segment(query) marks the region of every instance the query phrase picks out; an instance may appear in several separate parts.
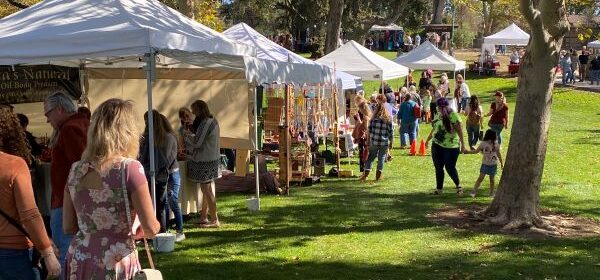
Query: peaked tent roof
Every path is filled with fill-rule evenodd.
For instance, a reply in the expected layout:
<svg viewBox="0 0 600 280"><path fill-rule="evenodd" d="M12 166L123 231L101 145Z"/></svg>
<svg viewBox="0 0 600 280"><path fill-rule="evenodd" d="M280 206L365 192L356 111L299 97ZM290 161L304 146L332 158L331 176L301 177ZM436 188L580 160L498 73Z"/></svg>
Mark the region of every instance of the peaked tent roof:
<svg viewBox="0 0 600 280"><path fill-rule="evenodd" d="M431 42L425 40L425 42L403 56L397 57L394 61L399 64L414 69L422 70L429 69L447 71L455 71L465 69L466 62L458 60L435 47Z"/></svg>
<svg viewBox="0 0 600 280"><path fill-rule="evenodd" d="M318 63L321 63L337 69L360 77L364 80L387 80L402 77L408 75L408 68L404 67L369 50L352 40L348 42L336 50L317 60Z"/></svg>
<svg viewBox="0 0 600 280"><path fill-rule="evenodd" d="M260 33L245 23L239 23L224 31L223 34L229 38L256 48L256 58L291 63L295 71L315 71L315 69L321 72L320 68L327 67L314 61L305 58L277 44ZM342 89L349 89L356 88L355 80L360 78L339 71L336 73L338 82L342 85Z"/></svg>
<svg viewBox="0 0 600 280"><path fill-rule="evenodd" d="M527 45L529 41L530 35L517 26L514 22L511 25L500 31L492 35L485 37L483 44L504 45Z"/></svg>
<svg viewBox="0 0 600 280"><path fill-rule="evenodd" d="M252 47L235 41L222 34L186 17L156 0L47 0L0 20L0 65L29 64L56 64L77 63L81 60L88 62L131 59L138 62L138 57L150 52L155 52L188 64L188 67L174 64L157 64L157 67L180 68L188 68L193 65L205 68L219 69L231 72L244 73L248 81L260 83L277 81L282 82L302 80L307 83L326 83L331 81L332 71L316 71L297 77L298 73L291 71L287 63L255 59L256 50Z"/></svg>
<svg viewBox="0 0 600 280"><path fill-rule="evenodd" d="M592 42L589 42L587 45L588 48L599 48L600 50L600 40L596 40Z"/></svg>
<svg viewBox="0 0 600 280"><path fill-rule="evenodd" d="M238 43L211 29L182 15L178 12L155 0L76 0L72 1L58 0L47 0L0 20L0 64L14 64L61 59L75 59L114 56L124 56L144 54L152 50L182 50L190 52L216 53L228 55L254 55L255 51L252 47Z"/></svg>
<svg viewBox="0 0 600 280"><path fill-rule="evenodd" d="M395 31L393 30L399 31L403 30L403 28L393 23L391 24L386 26L374 25L370 28L370 31L388 31L386 30Z"/></svg>
<svg viewBox="0 0 600 280"><path fill-rule="evenodd" d="M233 40L252 46L256 48L256 58L278 61L296 63L316 64L316 63L288 50L265 37L260 33L245 23L239 23L222 32L225 36Z"/></svg>

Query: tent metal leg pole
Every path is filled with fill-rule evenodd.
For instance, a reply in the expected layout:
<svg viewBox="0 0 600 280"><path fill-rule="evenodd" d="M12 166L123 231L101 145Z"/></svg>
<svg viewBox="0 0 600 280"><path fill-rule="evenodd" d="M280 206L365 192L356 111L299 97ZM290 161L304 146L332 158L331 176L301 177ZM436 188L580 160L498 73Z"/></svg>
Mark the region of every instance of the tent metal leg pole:
<svg viewBox="0 0 600 280"><path fill-rule="evenodd" d="M253 117L254 131L255 138L254 145L254 166L256 190L257 210L260 210L260 195L259 174L259 149L258 145L259 141L258 128L258 116L257 118L258 110L258 106L262 106L262 102L259 103L256 85L253 85L253 92L255 104Z"/></svg>
<svg viewBox="0 0 600 280"><path fill-rule="evenodd" d="M154 149L155 151L154 142L155 142L154 135L153 112L152 114L153 106L152 93L153 89L152 87L155 74L155 54L152 52L145 54L146 63L145 67L147 82L147 91L148 113L149 148L150 166L150 185L153 204L154 209L156 209L156 189L155 158Z"/></svg>

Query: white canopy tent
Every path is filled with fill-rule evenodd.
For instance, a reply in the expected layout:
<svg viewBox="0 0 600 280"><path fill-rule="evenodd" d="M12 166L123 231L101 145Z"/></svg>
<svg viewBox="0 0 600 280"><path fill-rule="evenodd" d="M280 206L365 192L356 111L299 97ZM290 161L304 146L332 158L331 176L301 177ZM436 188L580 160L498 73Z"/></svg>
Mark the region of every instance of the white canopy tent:
<svg viewBox="0 0 600 280"><path fill-rule="evenodd" d="M403 29L402 27L392 23L392 24L385 26L377 25L373 25L370 29L369 31L402 31Z"/></svg>
<svg viewBox="0 0 600 280"><path fill-rule="evenodd" d="M492 35L485 37L482 46L480 61L481 62L485 61L485 56L486 50L490 56L495 54L495 45L505 45L522 46L526 46L529 41L530 35L517 26L514 22L511 25L500 31Z"/></svg>
<svg viewBox="0 0 600 280"><path fill-rule="evenodd" d="M205 99L220 122L222 147L236 146L256 150L256 116L253 111L256 96L252 86L262 82L297 80L287 63L260 60L253 57L256 52L254 48L234 41L184 16L156 0L74 0L47 0L0 20L0 65L38 64L76 65L81 67L81 85L87 85L83 90L94 105L112 97L138 100L145 95L148 100L146 110L154 109L153 96L159 99L158 106L167 106L173 111L166 113L174 121L178 104L188 106L191 99ZM325 83L331 80L331 71L322 73L303 73L306 82ZM154 194L154 153L150 151L151 185ZM153 130L152 114L149 114L149 129ZM149 143L153 147L154 135L150 132ZM147 87L145 94L141 90L145 82ZM137 104L138 113L145 111ZM258 196L258 173L256 179Z"/></svg>
<svg viewBox="0 0 600 280"><path fill-rule="evenodd" d="M369 50L352 40L348 42L336 50L317 60L317 62L347 73L357 76L365 80L388 80L406 76L408 75L408 68L404 67Z"/></svg>
<svg viewBox="0 0 600 280"><path fill-rule="evenodd" d="M412 69L423 70L430 69L444 71L455 71L463 70L467 67L465 61L458 60L434 46L431 42L426 41L409 52L393 60L397 63Z"/></svg>
<svg viewBox="0 0 600 280"><path fill-rule="evenodd" d="M600 49L600 40L594 40L596 41L589 42L587 45L588 48L591 48Z"/></svg>
<svg viewBox="0 0 600 280"><path fill-rule="evenodd" d="M311 60L305 58L279 45L267 38L251 27L244 23L238 23L222 33L229 38L241 43L252 46L256 48L256 57L261 59L284 62L289 62L294 71L305 72L323 72L330 68ZM357 77L338 71L336 74L336 82L341 85L340 89L351 89L356 88L355 80ZM304 83L306 81L302 80L298 82ZM322 70L325 66L326 70Z"/></svg>

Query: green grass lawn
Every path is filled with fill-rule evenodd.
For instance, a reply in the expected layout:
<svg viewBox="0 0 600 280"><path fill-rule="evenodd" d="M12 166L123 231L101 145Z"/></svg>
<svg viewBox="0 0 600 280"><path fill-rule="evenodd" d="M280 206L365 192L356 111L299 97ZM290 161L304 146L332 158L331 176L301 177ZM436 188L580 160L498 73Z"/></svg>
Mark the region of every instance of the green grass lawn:
<svg viewBox="0 0 600 280"><path fill-rule="evenodd" d="M434 170L430 157L409 157L406 150L393 149L394 160L385 166L383 182L360 183L355 179L330 179L311 187L293 187L289 196L262 196L262 210L258 213L247 212L245 204L246 195L218 195L222 228L215 230L198 229L191 224L186 224L187 240L177 245L173 253L156 255L158 267L167 279L470 279L600 279L600 237L560 240L529 240L498 234L474 233L432 223L425 216L444 206L487 205L491 200L487 197L458 197L450 191L441 196L428 195L435 185ZM600 95L560 88L555 91L548 148L541 195L541 206L556 211L600 219L600 155ZM467 79L473 93L483 97L485 112L489 106L492 94L497 88L507 93L510 109L514 108L516 78ZM481 159L481 155L461 155L458 164L462 184L469 190L477 177ZM344 163L343 168L358 170L355 157L352 166ZM487 194L488 186L485 180L479 194ZM422 125L421 137L431 130L427 125ZM505 131L503 137L508 140L511 132ZM452 187L451 181L447 177L445 186Z"/></svg>

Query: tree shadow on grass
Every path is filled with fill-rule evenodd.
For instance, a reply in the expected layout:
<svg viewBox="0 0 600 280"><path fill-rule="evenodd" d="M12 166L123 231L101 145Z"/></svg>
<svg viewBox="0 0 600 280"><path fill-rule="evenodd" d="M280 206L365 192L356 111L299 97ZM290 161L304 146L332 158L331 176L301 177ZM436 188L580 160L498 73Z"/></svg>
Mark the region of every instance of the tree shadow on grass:
<svg viewBox="0 0 600 280"><path fill-rule="evenodd" d="M378 262L359 262L351 259L345 260L330 260L330 256L326 256L321 259L304 259L295 255L288 258L266 257L258 257L254 260L236 260L236 256L224 255L217 258L202 255L196 258L190 257L173 258L166 254L157 254L158 268L163 272L165 279L341 279L516 279L595 279L600 273L600 237L591 239L526 241L515 239L479 243L475 246L457 250L412 251L408 248L397 248L402 252L397 259L382 260Z"/></svg>

